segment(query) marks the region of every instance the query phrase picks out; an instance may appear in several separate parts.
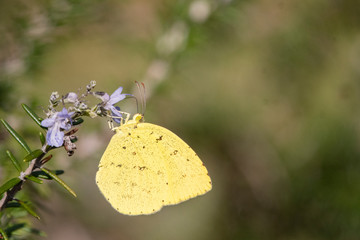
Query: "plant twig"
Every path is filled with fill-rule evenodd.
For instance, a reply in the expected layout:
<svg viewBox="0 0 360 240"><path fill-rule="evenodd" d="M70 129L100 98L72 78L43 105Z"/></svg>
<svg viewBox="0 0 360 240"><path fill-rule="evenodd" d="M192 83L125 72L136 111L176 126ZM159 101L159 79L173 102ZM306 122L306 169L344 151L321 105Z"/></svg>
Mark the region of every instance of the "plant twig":
<svg viewBox="0 0 360 240"><path fill-rule="evenodd" d="M46 152L45 152L38 157L32 160L31 161L27 169L24 171L20 173L19 178L22 180L13 187L7 191L5 192L3 197L0 201L0 211L4 209L6 205L9 201L12 201L17 192L19 192L22 188L23 185L26 180L25 177L29 175L35 170L41 167L40 160L48 153ZM45 148L43 145L43 149L46 149L46 145Z"/></svg>

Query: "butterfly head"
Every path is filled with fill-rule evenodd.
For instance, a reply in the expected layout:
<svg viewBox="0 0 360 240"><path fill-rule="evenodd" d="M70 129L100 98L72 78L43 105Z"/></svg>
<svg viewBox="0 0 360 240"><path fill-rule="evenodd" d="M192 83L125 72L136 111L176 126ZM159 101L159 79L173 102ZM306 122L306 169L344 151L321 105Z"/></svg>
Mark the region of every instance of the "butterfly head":
<svg viewBox="0 0 360 240"><path fill-rule="evenodd" d="M141 114L138 113L134 115L132 120L131 121L135 123L143 122L144 120L144 116L145 115Z"/></svg>

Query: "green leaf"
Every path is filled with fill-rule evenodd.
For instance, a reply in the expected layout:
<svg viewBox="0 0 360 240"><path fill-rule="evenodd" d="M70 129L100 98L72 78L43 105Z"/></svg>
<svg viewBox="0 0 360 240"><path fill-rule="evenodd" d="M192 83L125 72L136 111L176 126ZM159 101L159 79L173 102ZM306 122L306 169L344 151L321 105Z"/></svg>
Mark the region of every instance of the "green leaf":
<svg viewBox="0 0 360 240"><path fill-rule="evenodd" d="M41 140L41 145L44 145L46 141L46 139L43 133L41 132L39 132L40 142Z"/></svg>
<svg viewBox="0 0 360 240"><path fill-rule="evenodd" d="M62 180L54 173L48 169L46 168L41 168L41 170L42 170L49 175L53 179L57 182L62 186L75 197L77 197L75 192Z"/></svg>
<svg viewBox="0 0 360 240"><path fill-rule="evenodd" d="M25 157L23 161L26 162L30 161L36 158L37 158L43 154L45 153L40 149L37 149L33 151L26 156Z"/></svg>
<svg viewBox="0 0 360 240"><path fill-rule="evenodd" d="M24 177L36 183L41 184L44 182L40 179L36 178L37 177L30 175L26 175L28 176Z"/></svg>
<svg viewBox="0 0 360 240"><path fill-rule="evenodd" d="M32 234L34 234L40 236L45 237L47 236L45 232L38 229L33 228L29 228L28 231Z"/></svg>
<svg viewBox="0 0 360 240"><path fill-rule="evenodd" d="M8 240L9 239L6 233L3 229L0 228L0 233L2 237L1 239Z"/></svg>
<svg viewBox="0 0 360 240"><path fill-rule="evenodd" d="M12 237L11 236L13 232L23 228L27 225L24 223L17 223L19 224L15 224L5 229L5 231L8 235L8 237Z"/></svg>
<svg viewBox="0 0 360 240"><path fill-rule="evenodd" d="M15 202L11 201L13 202L8 202L5 206L5 208L17 208L21 206L18 202Z"/></svg>
<svg viewBox="0 0 360 240"><path fill-rule="evenodd" d="M73 126L78 125L84 122L85 121L81 118L76 118L78 119L74 119L72 123Z"/></svg>
<svg viewBox="0 0 360 240"><path fill-rule="evenodd" d="M22 180L17 177L15 178L13 178L9 180L4 184L0 187L0 195L1 195L7 191L12 188Z"/></svg>
<svg viewBox="0 0 360 240"><path fill-rule="evenodd" d="M36 123L36 125L37 123L40 127L45 128L41 126L41 122L43 119L38 116L32 109L25 104L21 104L23 108L28 114Z"/></svg>
<svg viewBox="0 0 360 240"><path fill-rule="evenodd" d="M36 218L40 220L40 218L32 208L26 203L20 200L16 200L27 212Z"/></svg>
<svg viewBox="0 0 360 240"><path fill-rule="evenodd" d="M43 171L35 171L31 173L31 175L38 178L47 179L52 179L52 177L48 175L48 174ZM56 170L51 172L55 173L53 174L60 175L64 173L64 171L62 170Z"/></svg>
<svg viewBox="0 0 360 240"><path fill-rule="evenodd" d="M12 153L8 150L6 152L8 156L17 170L18 170L19 174L22 170L21 167L19 163Z"/></svg>
<svg viewBox="0 0 360 240"><path fill-rule="evenodd" d="M7 130L19 143L26 151L28 153L32 152L31 151L31 150L23 138L3 119L0 119L0 120Z"/></svg>

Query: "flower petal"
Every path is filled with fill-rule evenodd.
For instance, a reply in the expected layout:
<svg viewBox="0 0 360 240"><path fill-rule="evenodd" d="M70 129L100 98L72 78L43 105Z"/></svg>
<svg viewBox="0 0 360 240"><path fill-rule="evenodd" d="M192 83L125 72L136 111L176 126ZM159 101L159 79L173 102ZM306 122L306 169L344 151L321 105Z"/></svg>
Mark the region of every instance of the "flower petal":
<svg viewBox="0 0 360 240"><path fill-rule="evenodd" d="M54 127L48 129L47 135L46 138L48 145L56 147L59 147L63 145L63 141L64 133L60 131L60 126L57 124L55 124Z"/></svg>
<svg viewBox="0 0 360 240"><path fill-rule="evenodd" d="M116 89L110 97L111 98L115 97L116 95L120 95L123 89L124 88L120 86L118 89Z"/></svg>
<svg viewBox="0 0 360 240"><path fill-rule="evenodd" d="M94 96L100 99L104 102L105 102L109 101L110 97L107 93L103 92L96 92L95 91Z"/></svg>
<svg viewBox="0 0 360 240"><path fill-rule="evenodd" d="M60 128L66 130L70 130L71 126L72 126L69 119L66 119L60 122Z"/></svg>
<svg viewBox="0 0 360 240"><path fill-rule="evenodd" d="M106 103L112 105L122 100L126 97L126 94L121 94L121 93L123 89L123 87L119 87L118 89L114 91L114 93L110 96L110 100Z"/></svg>
<svg viewBox="0 0 360 240"><path fill-rule="evenodd" d="M111 108L112 116L116 117L112 119L114 120L114 121L119 124L121 122L122 114L118 111L120 111L120 107L117 106L117 107L112 106Z"/></svg>
<svg viewBox="0 0 360 240"><path fill-rule="evenodd" d="M55 118L47 118L45 119L41 122L41 126L49 128L49 127L53 126L55 122Z"/></svg>
<svg viewBox="0 0 360 240"><path fill-rule="evenodd" d="M64 107L61 112L58 113L58 118L68 118L69 116L67 109Z"/></svg>

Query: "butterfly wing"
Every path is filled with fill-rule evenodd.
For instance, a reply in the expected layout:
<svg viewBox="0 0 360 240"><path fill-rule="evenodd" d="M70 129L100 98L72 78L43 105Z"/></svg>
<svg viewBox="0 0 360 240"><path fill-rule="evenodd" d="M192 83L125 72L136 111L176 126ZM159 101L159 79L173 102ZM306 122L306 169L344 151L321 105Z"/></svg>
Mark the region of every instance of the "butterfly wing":
<svg viewBox="0 0 360 240"><path fill-rule="evenodd" d="M160 126L148 123L138 124L138 129L144 129L149 136L149 145L152 145L152 148L157 150L155 154L157 159L162 162L166 170L167 180L166 184L167 188L167 196L163 205L169 205L176 204L197 196L202 195L211 190L212 186L210 177L206 168L198 156L189 145L188 145L180 138L172 132L167 129Z"/></svg>
<svg viewBox="0 0 360 240"><path fill-rule="evenodd" d="M145 150L147 146L139 140L128 134L134 134L134 132L124 128L125 131L119 132L114 135L101 159L96 177L97 184L102 193L114 208L121 213L129 215L150 214L160 210L163 204L162 203L166 196L165 192L161 189L166 188L165 182L166 176L157 174L157 171L165 172L165 166L161 166L162 162L154 162L148 150Z"/></svg>
<svg viewBox="0 0 360 240"><path fill-rule="evenodd" d="M145 123L138 123L140 124L130 126L124 125L120 127L118 132L113 136L100 162L98 171L96 177L96 181L101 191L105 197L116 210L124 214L133 215L150 214L160 210L165 205L177 204L188 199L205 193L211 189L211 181L206 169L197 155L188 145L172 132L162 127L153 124Z"/></svg>

